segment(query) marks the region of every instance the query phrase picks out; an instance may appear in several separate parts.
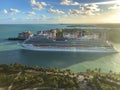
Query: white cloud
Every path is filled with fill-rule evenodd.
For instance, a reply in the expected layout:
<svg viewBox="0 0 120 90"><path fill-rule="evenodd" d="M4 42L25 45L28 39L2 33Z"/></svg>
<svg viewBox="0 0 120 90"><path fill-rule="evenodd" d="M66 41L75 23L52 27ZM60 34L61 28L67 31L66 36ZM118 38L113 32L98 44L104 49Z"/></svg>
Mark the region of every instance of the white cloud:
<svg viewBox="0 0 120 90"><path fill-rule="evenodd" d="M43 18L47 18L47 16L43 15L40 16Z"/></svg>
<svg viewBox="0 0 120 90"><path fill-rule="evenodd" d="M70 8L69 13L71 15L76 15L83 14L83 11L81 9L77 9L71 10Z"/></svg>
<svg viewBox="0 0 120 90"><path fill-rule="evenodd" d="M16 20L16 18L0 18L0 20L7 21L7 20L11 21L12 20Z"/></svg>
<svg viewBox="0 0 120 90"><path fill-rule="evenodd" d="M30 12L26 12L26 14L31 15L35 15L36 13L32 11Z"/></svg>
<svg viewBox="0 0 120 90"><path fill-rule="evenodd" d="M4 14L9 14L13 15L18 13L21 12L17 9L10 8L9 10L4 9L2 12Z"/></svg>
<svg viewBox="0 0 120 90"><path fill-rule="evenodd" d="M92 4L90 5L86 5L83 7L84 9L85 14L92 15L99 11L100 11L100 10L96 4Z"/></svg>
<svg viewBox="0 0 120 90"><path fill-rule="evenodd" d="M66 13L60 10L56 9L54 9L50 8L48 11L49 13L56 14L64 14Z"/></svg>
<svg viewBox="0 0 120 90"><path fill-rule="evenodd" d="M35 5L36 3L36 1L34 0L32 0L30 1L31 5Z"/></svg>
<svg viewBox="0 0 120 90"><path fill-rule="evenodd" d="M31 5L32 7L33 5L33 9L37 10L41 10L45 8L43 7L48 5L44 2L36 2L36 0L32 0L30 1Z"/></svg>
<svg viewBox="0 0 120 90"><path fill-rule="evenodd" d="M10 8L9 12L11 15L19 13L20 11L17 9Z"/></svg>
<svg viewBox="0 0 120 90"><path fill-rule="evenodd" d="M98 2L97 2L93 4L101 5L114 4L118 2L118 0L114 0L110 1Z"/></svg>
<svg viewBox="0 0 120 90"><path fill-rule="evenodd" d="M16 23L16 18L11 18L5 17L7 18L0 18L0 24L7 24Z"/></svg>
<svg viewBox="0 0 120 90"><path fill-rule="evenodd" d="M34 24L38 24L42 23L42 24L46 23L50 24L48 23L52 23L56 22L55 18L48 17L44 18L42 17L38 17L40 18L25 18L21 20L25 23L31 24L29 23L33 24L36 23Z"/></svg>
<svg viewBox="0 0 120 90"><path fill-rule="evenodd" d="M83 4L85 5L81 5L80 9L75 9L71 10L70 8L69 13L71 15L94 15L98 12L100 11L100 10L96 4Z"/></svg>
<svg viewBox="0 0 120 90"><path fill-rule="evenodd" d="M2 12L4 14L8 14L8 12L5 8Z"/></svg>
<svg viewBox="0 0 120 90"><path fill-rule="evenodd" d="M72 1L74 0L61 0L63 1L59 4L64 5L81 5L77 2Z"/></svg>
<svg viewBox="0 0 120 90"><path fill-rule="evenodd" d="M100 5L104 5L115 4L120 3L120 1L118 0L107 0L109 1L98 2L100 1L96 2L88 3L86 4L93 4ZM64 5L84 5L86 3L82 3L76 2L72 0L61 0L63 1L59 4Z"/></svg>
<svg viewBox="0 0 120 90"><path fill-rule="evenodd" d="M13 19L13 21L17 19L15 18L11 18L12 21Z"/></svg>

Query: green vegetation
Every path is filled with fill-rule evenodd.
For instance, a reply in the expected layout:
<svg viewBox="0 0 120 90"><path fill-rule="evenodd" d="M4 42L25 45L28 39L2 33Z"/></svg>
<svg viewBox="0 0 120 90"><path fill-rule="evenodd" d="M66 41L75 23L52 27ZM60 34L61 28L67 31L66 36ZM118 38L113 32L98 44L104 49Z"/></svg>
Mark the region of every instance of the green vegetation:
<svg viewBox="0 0 120 90"><path fill-rule="evenodd" d="M86 83L88 87L89 87L93 90L120 90L120 74L116 73L113 73L111 70L109 73L105 73L101 72L101 69L96 69L93 71L94 70L89 70L89 68L85 74L84 72L85 81L88 83Z"/></svg>
<svg viewBox="0 0 120 90"><path fill-rule="evenodd" d="M11 38L6 39L8 40L15 41L24 41L26 39L22 39L15 37Z"/></svg>
<svg viewBox="0 0 120 90"><path fill-rule="evenodd" d="M115 43L120 43L120 37L119 33L120 35L120 30L112 30L108 32L108 40Z"/></svg>
<svg viewBox="0 0 120 90"><path fill-rule="evenodd" d="M58 32L56 35L57 38L63 38L63 32L61 31L62 32Z"/></svg>
<svg viewBox="0 0 120 90"><path fill-rule="evenodd" d="M0 65L0 88L2 88L6 90L34 90L32 89L39 90L120 90L120 74L113 73L111 70L109 73L105 73L101 72L101 69L95 69L94 71L90 70L85 71L87 72L81 73L74 73L69 70L70 69L65 70L61 70L56 68L41 68L37 66L31 67L25 65L17 64L13 64L9 65L3 64L4 65Z"/></svg>
<svg viewBox="0 0 120 90"><path fill-rule="evenodd" d="M10 65L0 65L0 87L4 88L5 89L11 88L9 89L12 90L17 90L30 89L32 90L36 88L38 90L61 90L59 89L68 90L79 90L79 87L80 89L79 83L76 76L72 76L74 75L70 70L66 70L62 71L58 69L54 68L41 68L37 66L32 67L24 66L26 65L17 64L14 64ZM80 90L84 90L82 87Z"/></svg>

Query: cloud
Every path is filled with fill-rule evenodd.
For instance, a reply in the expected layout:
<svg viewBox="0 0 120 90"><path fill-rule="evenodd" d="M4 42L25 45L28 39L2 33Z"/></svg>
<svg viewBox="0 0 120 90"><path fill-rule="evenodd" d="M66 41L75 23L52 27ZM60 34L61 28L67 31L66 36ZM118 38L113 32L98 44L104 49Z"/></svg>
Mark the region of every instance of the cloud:
<svg viewBox="0 0 120 90"><path fill-rule="evenodd" d="M16 14L20 12L18 9L13 9L12 7L9 11L9 12L11 15Z"/></svg>
<svg viewBox="0 0 120 90"><path fill-rule="evenodd" d="M6 17L8 18L0 18L0 24L7 24L5 23L9 24L14 23L16 22L16 18L12 18Z"/></svg>
<svg viewBox="0 0 120 90"><path fill-rule="evenodd" d="M93 15L98 14L99 10L100 12L100 7L99 9L98 5L94 4L88 5L88 4L83 7L83 11L85 15Z"/></svg>
<svg viewBox="0 0 120 90"><path fill-rule="evenodd" d="M33 9L37 10L41 10L45 8L43 7L48 5L44 2L36 2L36 0L32 0L30 1L31 5L32 7L33 5Z"/></svg>
<svg viewBox="0 0 120 90"><path fill-rule="evenodd" d="M109 1L98 2L100 1L96 2L88 3L86 4L91 4L102 5L106 5L113 4L120 3L120 1L118 0L107 0ZM72 0L61 0L63 1L59 4L64 5L83 5L87 3L83 3L75 2Z"/></svg>
<svg viewBox="0 0 120 90"><path fill-rule="evenodd" d="M64 14L66 13L60 10L56 9L54 9L50 8L48 11L49 13L56 14Z"/></svg>
<svg viewBox="0 0 120 90"><path fill-rule="evenodd" d="M17 19L15 18L0 18L0 20L6 21L10 20L8 21L15 20Z"/></svg>
<svg viewBox="0 0 120 90"><path fill-rule="evenodd" d="M46 18L46 16L45 15L41 15L41 17Z"/></svg>
<svg viewBox="0 0 120 90"><path fill-rule="evenodd" d="M98 12L100 11L100 10L96 4L85 4L83 5L82 6L81 4L80 9L75 9L71 10L70 8L69 13L71 15L94 15Z"/></svg>
<svg viewBox="0 0 120 90"><path fill-rule="evenodd" d="M83 14L83 11L81 9L77 9L71 10L70 8L69 13L71 15L76 15Z"/></svg>
<svg viewBox="0 0 120 90"><path fill-rule="evenodd" d="M114 0L110 1L98 2L97 2L93 4L101 5L114 4L118 2L118 0Z"/></svg>
<svg viewBox="0 0 120 90"><path fill-rule="evenodd" d="M30 12L26 12L26 14L31 15L35 15L36 13L32 11Z"/></svg>
<svg viewBox="0 0 120 90"><path fill-rule="evenodd" d="M22 23L23 21L26 25L26 23L31 24L40 24L41 23L43 24L46 23L44 24L49 23L47 24L51 23L54 23L56 20L54 18L48 17L44 18L40 17L38 18L26 18L22 19Z"/></svg>
<svg viewBox="0 0 120 90"><path fill-rule="evenodd" d="M4 14L8 14L8 12L5 8L2 12Z"/></svg>
<svg viewBox="0 0 120 90"><path fill-rule="evenodd" d="M17 9L10 8L9 10L4 9L2 12L4 14L9 14L13 15L18 13L21 12Z"/></svg>
<svg viewBox="0 0 120 90"><path fill-rule="evenodd" d="M77 2L72 1L74 0L61 0L63 1L59 4L64 5L81 5Z"/></svg>

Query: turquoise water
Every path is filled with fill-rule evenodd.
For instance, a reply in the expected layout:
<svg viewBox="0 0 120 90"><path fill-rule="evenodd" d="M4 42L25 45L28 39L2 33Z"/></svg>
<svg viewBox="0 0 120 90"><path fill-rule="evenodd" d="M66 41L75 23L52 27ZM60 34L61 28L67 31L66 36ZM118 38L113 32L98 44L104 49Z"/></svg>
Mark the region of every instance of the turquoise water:
<svg viewBox="0 0 120 90"><path fill-rule="evenodd" d="M36 24L38 25L0 25L0 64L20 63L23 64L29 65L31 66L36 65L44 67L55 67L59 68L64 69L68 68L75 72L84 71L87 69L91 69L100 68L104 71L107 72L111 70L115 72L120 72L120 53L87 53L83 52L79 53L71 52L45 52L35 51L23 50L21 46L20 45L21 42L16 41L12 41L4 40L9 37L14 37L18 35L18 33L27 30L29 30L35 33L36 31L43 30L47 30L55 28L64 28L67 26L63 25L49 25L43 25L45 24L40 25ZM116 46L117 50L120 50L120 44L113 44Z"/></svg>

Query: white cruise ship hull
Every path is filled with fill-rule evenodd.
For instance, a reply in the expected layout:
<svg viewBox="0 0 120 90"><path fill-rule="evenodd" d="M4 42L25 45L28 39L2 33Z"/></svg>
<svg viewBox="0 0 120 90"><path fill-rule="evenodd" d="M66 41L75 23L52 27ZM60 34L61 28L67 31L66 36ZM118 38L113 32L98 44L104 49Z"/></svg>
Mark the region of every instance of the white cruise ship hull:
<svg viewBox="0 0 120 90"><path fill-rule="evenodd" d="M55 51L59 52L57 51L62 52L107 52L110 53L108 52L113 53L117 52L114 48L110 48L100 47L78 47L80 48L72 47L59 47L45 46L35 46L31 44L24 44L23 42L22 47L23 45L24 49L28 50L41 51Z"/></svg>

